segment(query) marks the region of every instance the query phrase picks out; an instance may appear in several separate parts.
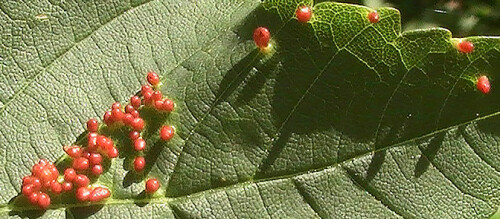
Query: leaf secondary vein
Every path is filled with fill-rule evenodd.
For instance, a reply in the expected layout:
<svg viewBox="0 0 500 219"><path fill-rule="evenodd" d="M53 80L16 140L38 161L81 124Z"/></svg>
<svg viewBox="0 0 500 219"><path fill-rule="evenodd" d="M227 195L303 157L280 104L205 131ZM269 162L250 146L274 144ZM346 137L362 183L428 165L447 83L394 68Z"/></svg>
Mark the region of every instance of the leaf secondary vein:
<svg viewBox="0 0 500 219"><path fill-rule="evenodd" d="M484 202L487 203L489 202L485 199L477 195L467 191L467 189L465 189L460 186L454 181L440 168L434 163L433 159L429 159L426 152L419 147L418 147L422 154L422 155L438 172L442 174L444 178L448 180L455 188L465 195L467 195Z"/></svg>
<svg viewBox="0 0 500 219"><path fill-rule="evenodd" d="M0 114L2 114L13 101L13 100L17 99L20 94L22 93L35 82L37 77L39 76L54 64L58 60L66 54L77 45L84 40L89 38L93 34L114 21L129 11L147 4L155 0L148 0L146 1L141 3L126 10L122 13L93 30L86 36L77 41L70 47L54 58L50 63L45 66L37 73L31 77L24 81L24 85L10 97L4 104L2 108L0 108Z"/></svg>
<svg viewBox="0 0 500 219"><path fill-rule="evenodd" d="M395 208L395 207L391 205L372 192L371 192L369 187L358 182L345 168L342 168L345 175L356 185L364 190L374 199L381 203L384 207L398 216L402 218L410 218L409 216L403 215L403 212L398 212Z"/></svg>

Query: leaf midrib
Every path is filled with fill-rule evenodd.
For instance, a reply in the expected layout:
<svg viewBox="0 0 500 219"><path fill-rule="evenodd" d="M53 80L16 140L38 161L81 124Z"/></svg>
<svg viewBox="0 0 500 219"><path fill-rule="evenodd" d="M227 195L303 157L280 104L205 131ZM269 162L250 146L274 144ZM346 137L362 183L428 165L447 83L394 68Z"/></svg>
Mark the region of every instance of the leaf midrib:
<svg viewBox="0 0 500 219"><path fill-rule="evenodd" d="M92 203L84 203L80 202L71 204L66 204L60 203L51 205L50 209L70 208L83 207L98 205L115 205L140 203L163 204L168 204L171 209L171 204L185 200L192 199L220 191L224 191L228 189L245 186L247 185L273 181L287 179L303 175L312 174L331 168L339 166L343 164L365 156L374 153L405 146L408 143L421 140L456 128L476 122L492 118L500 115L500 111L494 113L468 121L463 123L438 130L431 133L410 139L402 142L379 148L375 150L366 152L358 155L351 158L319 167L289 174L271 177L256 179L252 179L229 185L201 191L194 193L176 197L168 197L146 198L142 199L126 198L121 199L109 198L106 202ZM0 206L0 213L11 211L19 212L38 209L37 207L28 205L19 207L11 204Z"/></svg>

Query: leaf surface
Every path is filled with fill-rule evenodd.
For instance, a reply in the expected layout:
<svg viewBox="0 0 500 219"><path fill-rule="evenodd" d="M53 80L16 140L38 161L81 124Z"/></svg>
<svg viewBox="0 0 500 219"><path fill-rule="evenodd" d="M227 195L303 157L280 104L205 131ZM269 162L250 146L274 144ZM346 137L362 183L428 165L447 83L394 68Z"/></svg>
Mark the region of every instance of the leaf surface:
<svg viewBox="0 0 500 219"><path fill-rule="evenodd" d="M154 1L137 2L65 1L60 3L40 1L32 4L10 2L0 3L0 21L3 40L0 49L1 72L0 145L0 192L0 216L24 217L28 216L77 218L84 217L204 218L211 217L267 218L282 217L315 218L369 217L386 218L483 218L492 215L499 205L500 174L499 142L500 134L500 94L494 87L500 63L500 39L495 37L470 37L476 48L472 54L458 53L450 32L444 29L419 30L401 33L400 12L389 8L379 8L380 22L372 25L367 18L370 8L333 2L313 3L309 1L248 0ZM148 164L144 174L135 174L130 166L135 155L123 129L108 132L121 148L121 157L109 163L107 171L93 183L109 186L113 196L99 205L76 202L72 196L52 197L51 209L45 212L38 211L18 197L22 178L40 157L58 161L61 168L69 163L60 147L85 138L84 125L88 118L100 117L114 101L126 102L145 81L145 75L150 69L162 76L162 92L176 102L176 110L168 116L146 109L141 111L148 124L143 135L147 141L146 160ZM251 41L252 31L256 26L267 26L273 35L270 53L260 53ZM302 3L313 6L313 19L307 24L300 24L294 17L295 8ZM494 89L487 96L476 91L474 82L479 75L488 75ZM154 196L144 196L144 181L149 177L157 177L163 186ZM163 123L176 126L176 136L168 143L159 140L158 129Z"/></svg>

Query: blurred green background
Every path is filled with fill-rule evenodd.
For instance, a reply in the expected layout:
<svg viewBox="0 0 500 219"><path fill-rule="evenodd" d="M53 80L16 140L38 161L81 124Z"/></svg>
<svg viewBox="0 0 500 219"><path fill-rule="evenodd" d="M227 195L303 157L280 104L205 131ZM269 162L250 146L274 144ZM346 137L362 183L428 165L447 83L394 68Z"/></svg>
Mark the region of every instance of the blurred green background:
<svg viewBox="0 0 500 219"><path fill-rule="evenodd" d="M402 16L403 30L409 30L433 27L443 27L452 31L454 37L461 37L479 35L492 36L490 35L500 36L500 0L409 0L340 0L346 2L360 4L368 6L372 8L376 8L388 6L396 8L400 10Z"/></svg>

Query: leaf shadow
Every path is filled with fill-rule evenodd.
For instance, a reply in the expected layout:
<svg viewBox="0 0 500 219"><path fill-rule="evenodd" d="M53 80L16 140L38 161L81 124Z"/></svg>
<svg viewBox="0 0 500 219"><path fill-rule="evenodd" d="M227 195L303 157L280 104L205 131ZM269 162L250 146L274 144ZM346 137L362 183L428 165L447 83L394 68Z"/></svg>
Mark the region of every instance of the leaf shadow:
<svg viewBox="0 0 500 219"><path fill-rule="evenodd" d="M156 162L158 158L165 146L164 147L165 143L160 140L154 144L154 145L148 149L146 155L145 154L145 159L147 162L145 167L143 171L139 172L134 171L136 170L131 169L127 172L123 180L122 185L126 188L130 186L135 183L139 183L145 179L147 177L153 166ZM130 165L127 166L129 166L133 165L133 160L130 159Z"/></svg>
<svg viewBox="0 0 500 219"><path fill-rule="evenodd" d="M260 167L259 168L260 171L256 173L256 178L259 178L264 176L264 172L261 170L265 170L269 168L276 160L277 159L284 148L286 144L289 140L291 136L292 132L282 132L278 138L274 141L269 153L268 158L264 159Z"/></svg>
<svg viewBox="0 0 500 219"><path fill-rule="evenodd" d="M263 162L257 173L258 177L270 176L266 172L287 145L290 136L305 135L322 132L328 130L336 130L352 139L356 139L361 142L367 142L373 140L382 110L372 110L376 109L383 109L381 101L374 98L378 91L385 91L390 88L384 83L380 83L379 75L346 50L337 51L333 48L321 46L312 33L312 27L294 22L290 22L280 30L288 35L278 35L276 40L279 51L276 55L281 59L270 59L261 72L268 77L274 77L275 82L271 104L274 123L278 129L278 139L273 144L269 152L269 156ZM367 151L362 149L348 149L339 145L337 153L342 156L339 161ZM263 79L257 78L257 84L263 84ZM287 174L287 172L276 172L272 175ZM252 95L246 94L242 97L253 97ZM367 103L370 107L366 107Z"/></svg>
<svg viewBox="0 0 500 219"><path fill-rule="evenodd" d="M429 167L431 163L434 159L442 145L443 141L445 137L446 133L440 133L432 138L427 146L422 150L422 154L426 156L420 156L420 157L415 167L414 174L416 178L418 178L423 175L422 174L426 172Z"/></svg>
<svg viewBox="0 0 500 219"><path fill-rule="evenodd" d="M149 201L150 200L147 199L147 195L145 191L142 191L142 192L135 196L134 199L134 204L139 207L143 207L149 204ZM142 201L138 201L141 200L149 200L147 202Z"/></svg>
<svg viewBox="0 0 500 219"><path fill-rule="evenodd" d="M252 49L248 54L232 66L232 67L224 76L219 86L216 96L219 97L214 104L216 105L225 100L237 90L243 83L244 85L242 89L238 94L236 104L243 104L255 97L255 96L265 83L267 78L259 69L264 65L269 62L269 54L261 53L252 43L250 48ZM270 29L277 28L275 22L262 23L262 21L267 20L279 19L276 15L268 13L263 7L258 7L252 11L236 29L236 33L240 42L242 43L251 41L253 43L252 37L254 29L259 26L265 26Z"/></svg>
<svg viewBox="0 0 500 219"><path fill-rule="evenodd" d="M96 213L101 210L104 206L104 204L98 204L100 205L96 205L86 206L80 207L70 208L66 210L66 215L70 218L78 219L81 218L88 218Z"/></svg>
<svg viewBox="0 0 500 219"><path fill-rule="evenodd" d="M12 217L16 216L22 218L29 218L31 219L38 218L42 217L45 213L45 211L39 210L30 210L26 211L10 211L8 215L11 217Z"/></svg>
<svg viewBox="0 0 500 219"><path fill-rule="evenodd" d="M133 148L133 142L128 138L124 138L129 142L124 144L131 145L124 150L128 150L124 154L130 155L125 157L124 164L124 168L128 171L125 176L123 180L122 185L126 188L132 185L132 184L141 182L148 174L151 170L154 165L157 161L159 156L166 146L166 142L160 139L159 135L159 131L163 125L167 122L169 114L159 112L152 108L146 107L148 108L143 108L140 112L143 117L152 118L156 119L149 119L147 125L143 131L141 137L146 140L146 144L147 146L145 152L136 152ZM140 172L136 172L133 168L133 164L135 157L140 155L143 156L147 162L145 168Z"/></svg>
<svg viewBox="0 0 500 219"><path fill-rule="evenodd" d="M214 104L216 105L227 99L230 95L234 93L251 73L255 65L259 61L258 57L262 55L256 50L254 50L237 63L226 73L221 82L216 96L219 97ZM252 95L251 93L247 95Z"/></svg>
<svg viewBox="0 0 500 219"><path fill-rule="evenodd" d="M374 154L368 167L365 179L363 179L364 183L369 184L379 172L382 166L385 161L387 153L387 151L383 150L382 151L378 151Z"/></svg>
<svg viewBox="0 0 500 219"><path fill-rule="evenodd" d="M279 51L275 54L280 57L272 60L273 64L265 63L274 68L262 70L268 72L263 74L275 80L271 102L273 122L278 129L278 135L293 136L295 142L300 138L312 142L313 136L326 133L337 135L318 152L329 158L321 161L314 161L291 170L269 169L285 149L276 147L289 147L288 143L280 139L272 145L268 158L264 160L257 173L258 178L269 177L318 168L342 162L363 154L386 149L401 142L474 119L477 111L482 115L494 112L498 109L498 101L488 101L498 98L498 93L491 93L488 97L478 98L478 93L472 92L468 81L453 77L451 81L457 80L453 93L450 93L450 76L445 74L452 64L448 60L454 54L431 53L422 62L431 67L409 69L401 62L391 66L381 63L368 65L369 57L362 59L346 48L337 49L333 46L321 44L310 25L303 25L297 22L289 22L281 31L288 34L277 35L275 39ZM379 151L372 159L369 173L372 177L376 175L385 159L385 153ZM491 65L486 61L481 61L473 65L482 66L488 73L492 71ZM394 48L386 47L381 55L386 55L394 52ZM421 175L427 168L419 168L415 175ZM435 74L430 78L427 72L444 72L443 74ZM351 145L349 148L338 141L339 138ZM429 148L429 153L436 153L438 148ZM294 148L290 151L296 151L300 149ZM426 165L421 161L419 166Z"/></svg>

